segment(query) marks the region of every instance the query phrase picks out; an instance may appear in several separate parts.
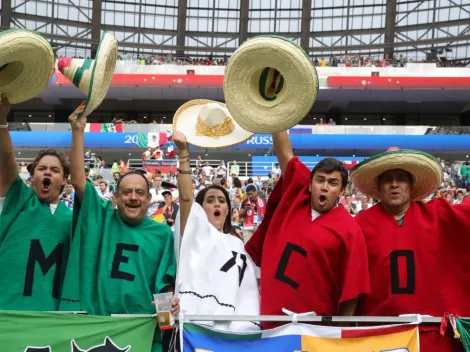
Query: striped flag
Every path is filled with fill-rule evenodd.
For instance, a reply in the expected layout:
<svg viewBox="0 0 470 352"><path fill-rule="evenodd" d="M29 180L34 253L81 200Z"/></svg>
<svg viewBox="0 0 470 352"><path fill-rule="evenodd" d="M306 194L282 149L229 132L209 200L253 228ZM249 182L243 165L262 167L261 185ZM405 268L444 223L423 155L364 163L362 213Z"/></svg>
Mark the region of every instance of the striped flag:
<svg viewBox="0 0 470 352"><path fill-rule="evenodd" d="M114 133L123 132L123 124L121 123L87 123L85 128L85 132L102 133L110 132Z"/></svg>
<svg viewBox="0 0 470 352"><path fill-rule="evenodd" d="M344 328L325 326L319 326L303 324L289 324L273 329L250 333L231 333L215 330L192 323L183 323L183 351L188 352L216 352L220 351L229 352L238 352L242 351L257 352L277 351L275 352L312 351L343 352L357 351L392 352L419 352L419 332L416 324L408 324L358 328Z"/></svg>
<svg viewBox="0 0 470 352"><path fill-rule="evenodd" d="M174 157L175 153L175 143L171 140L168 144L167 152L167 156L170 157Z"/></svg>
<svg viewBox="0 0 470 352"><path fill-rule="evenodd" d="M151 132L147 133L139 133L138 136L138 147L146 149L150 147L151 148L161 147L167 143L168 143L168 136L167 132Z"/></svg>

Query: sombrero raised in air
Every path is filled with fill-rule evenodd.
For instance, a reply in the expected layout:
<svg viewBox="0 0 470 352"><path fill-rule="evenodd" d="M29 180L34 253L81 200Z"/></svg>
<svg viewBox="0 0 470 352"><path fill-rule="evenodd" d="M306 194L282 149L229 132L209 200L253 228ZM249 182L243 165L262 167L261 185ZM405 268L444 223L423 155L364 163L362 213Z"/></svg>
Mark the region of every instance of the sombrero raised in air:
<svg viewBox="0 0 470 352"><path fill-rule="evenodd" d="M65 58L59 59L58 66L59 71L65 76L83 93L87 96L87 103L83 114L76 117L87 116L101 104L105 97L110 86L115 69L118 51L118 43L114 36L109 33L105 32L102 36L97 52L95 60L87 59L81 59Z"/></svg>
<svg viewBox="0 0 470 352"><path fill-rule="evenodd" d="M410 196L411 200L421 200L433 193L439 188L443 178L443 171L437 159L430 154L415 150L397 149L381 153L365 160L354 166L351 170L350 177L354 186L364 194L375 199L380 199L379 184L379 176L386 171L396 169L401 169L407 171L412 177L412 188Z"/></svg>
<svg viewBox="0 0 470 352"><path fill-rule="evenodd" d="M174 116L173 123L173 130L182 132L186 136L188 143L206 149L214 149L237 145L252 137L254 134L242 128L233 118L227 109L225 104L210 100L199 99L192 100L182 105L177 111Z"/></svg>
<svg viewBox="0 0 470 352"><path fill-rule="evenodd" d="M228 110L240 126L249 131L257 133L272 133L286 130L298 124L309 112L315 100L319 86L318 76L312 61L301 47L289 39L277 36L259 36L247 41L238 48L230 59L225 70L224 81L224 95Z"/></svg>
<svg viewBox="0 0 470 352"><path fill-rule="evenodd" d="M0 97L3 93L11 104L17 104L31 99L37 96L46 88L50 81L54 68L54 54L51 45L40 35L28 30L13 29L0 32Z"/></svg>

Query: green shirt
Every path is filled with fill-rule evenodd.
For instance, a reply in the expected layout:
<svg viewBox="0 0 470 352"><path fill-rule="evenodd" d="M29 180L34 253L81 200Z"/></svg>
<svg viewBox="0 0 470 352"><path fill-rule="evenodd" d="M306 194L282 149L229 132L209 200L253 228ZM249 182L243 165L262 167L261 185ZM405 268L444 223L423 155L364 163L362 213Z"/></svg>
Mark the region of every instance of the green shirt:
<svg viewBox="0 0 470 352"><path fill-rule="evenodd" d="M19 176L11 185L4 201L0 221L0 309L11 310L28 310L53 311L58 310L62 284L66 263L68 257L72 223L72 212L63 203L59 202L53 215L50 205L40 201L32 189L25 185Z"/></svg>
<svg viewBox="0 0 470 352"><path fill-rule="evenodd" d="M140 225L130 226L123 222L116 209L112 209L112 203L102 201L92 184L87 183L85 193L81 204L75 203L74 210L74 237L64 282L64 286L60 310L74 311L81 310L96 315L127 314L155 314L155 307L152 303L154 293L162 292L168 285L173 285L176 272L172 233L169 226L155 222L146 216ZM157 331L155 336L158 342L160 335ZM162 349L160 344L154 351Z"/></svg>

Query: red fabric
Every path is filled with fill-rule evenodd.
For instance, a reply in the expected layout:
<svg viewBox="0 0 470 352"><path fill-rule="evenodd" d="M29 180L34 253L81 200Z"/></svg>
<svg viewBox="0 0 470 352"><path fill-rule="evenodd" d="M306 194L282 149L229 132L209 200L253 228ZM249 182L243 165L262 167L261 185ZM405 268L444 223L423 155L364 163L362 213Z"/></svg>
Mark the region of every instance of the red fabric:
<svg viewBox="0 0 470 352"><path fill-rule="evenodd" d="M64 72L65 68L70 67L72 60L72 58L60 58L58 61L58 68L61 73L64 74Z"/></svg>
<svg viewBox="0 0 470 352"><path fill-rule="evenodd" d="M297 158L293 158L289 163L286 171L272 192L267 205L265 218L258 229L246 245L246 249L257 265L261 267L261 315L282 315L282 308L298 313L313 311L320 315L338 315L340 304L369 292L369 284L366 249L362 233L356 222L342 207L338 207L312 221L310 194L308 189L310 172ZM287 248L295 248L287 261L280 261ZM279 324L264 322L262 328L270 328ZM284 271L280 269L280 262L286 263ZM289 285L286 281L286 277L292 281Z"/></svg>
<svg viewBox="0 0 470 352"><path fill-rule="evenodd" d="M379 204L361 213L355 218L364 232L368 251L371 282L371 294L364 299L361 314L373 316L392 316L417 313L441 317L447 312L462 316L469 316L470 310L468 303L468 287L470 287L470 238L469 234L470 224L470 205L452 205L444 199L436 199L427 203L421 202L412 202L403 220L403 224L400 228L396 219ZM398 261L398 275L399 289L408 292L392 292L392 274L391 259L396 251L407 251L413 253L415 282L413 290L405 290L413 286L408 279L407 262L403 256ZM455 351L452 347L451 337L439 337L439 327L435 326L432 333L421 334L421 351Z"/></svg>

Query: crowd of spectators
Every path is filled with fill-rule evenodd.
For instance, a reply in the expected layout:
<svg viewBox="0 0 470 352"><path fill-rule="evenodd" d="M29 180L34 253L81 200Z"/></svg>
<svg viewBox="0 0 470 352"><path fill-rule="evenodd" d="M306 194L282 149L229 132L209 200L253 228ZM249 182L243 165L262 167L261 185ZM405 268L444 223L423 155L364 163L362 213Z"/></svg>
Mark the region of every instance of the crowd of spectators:
<svg viewBox="0 0 470 352"><path fill-rule="evenodd" d="M232 161L229 169L223 160L216 164L205 161L199 154L192 169L194 197L200 191L209 185L216 184L226 188L230 196L232 207L232 226L245 238L249 238L256 227L262 220L262 216L257 215L257 204L266 203L281 174L278 163L274 164L271 170L267 170L264 177L240 175L240 166L236 161ZM173 169L164 174L158 170L151 172L141 169L148 178L152 187L152 199L148 214L152 218L173 227L179 207L178 204L177 171ZM90 151L86 151L86 172L89 182L94 184L98 193L102 199L112 201L116 186L121 175L129 171L126 159L116 160L109 164L101 157L96 155ZM428 197L425 201L437 198L445 198L452 204L461 204L466 197L470 196L470 162L440 160L444 175L440 189ZM377 203L377 200L369 198L362 194L349 183L344 195L340 200L341 204L354 216ZM62 195L62 202L72 209L74 196L73 186L68 182ZM29 183L26 165L19 165L25 182ZM246 222L248 211L253 211L254 221Z"/></svg>
<svg viewBox="0 0 470 352"><path fill-rule="evenodd" d="M448 60L444 58L422 59L418 59L407 57L403 55L394 55L393 57L373 55L346 54L342 55L336 55L317 57L312 58L314 65L318 67L405 67L407 63L434 63L439 67L470 67L470 60L466 59L458 60ZM185 65L208 66L222 66L226 65L229 59L227 56L221 57L192 57L188 56L184 57L178 57L171 55L140 55L124 53L117 56L119 60L125 61L140 65L163 65L168 64ZM84 57L75 57L82 59Z"/></svg>

